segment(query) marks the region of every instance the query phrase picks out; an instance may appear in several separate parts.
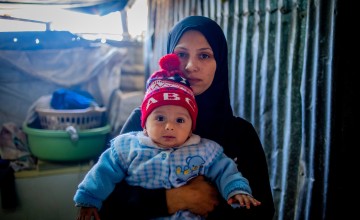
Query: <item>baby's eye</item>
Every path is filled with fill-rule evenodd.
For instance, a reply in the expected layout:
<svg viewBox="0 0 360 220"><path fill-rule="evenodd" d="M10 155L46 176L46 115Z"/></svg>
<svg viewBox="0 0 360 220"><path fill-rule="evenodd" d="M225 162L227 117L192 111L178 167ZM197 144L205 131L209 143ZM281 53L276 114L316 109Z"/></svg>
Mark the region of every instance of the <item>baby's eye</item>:
<svg viewBox="0 0 360 220"><path fill-rule="evenodd" d="M186 121L182 118L177 118L176 121L178 123L184 123Z"/></svg>
<svg viewBox="0 0 360 220"><path fill-rule="evenodd" d="M157 122L158 121L164 121L164 116L160 116L162 115L156 117Z"/></svg>

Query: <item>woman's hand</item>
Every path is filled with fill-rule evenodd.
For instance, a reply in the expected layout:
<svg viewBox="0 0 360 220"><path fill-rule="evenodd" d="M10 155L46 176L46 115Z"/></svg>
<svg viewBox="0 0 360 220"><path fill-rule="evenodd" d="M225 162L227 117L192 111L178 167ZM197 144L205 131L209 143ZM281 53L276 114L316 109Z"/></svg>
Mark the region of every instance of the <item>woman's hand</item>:
<svg viewBox="0 0 360 220"><path fill-rule="evenodd" d="M170 214L172 214L180 210L188 210L193 213L203 216L207 216L210 212L214 210L215 206L217 206L219 202L218 197L218 193L217 188L207 181L205 179L203 176L198 176L190 181L185 185L181 187L172 189L166 190L166 195L168 210Z"/></svg>
<svg viewBox="0 0 360 220"><path fill-rule="evenodd" d="M97 208L93 207L81 207L80 210L80 212L78 216L77 215L77 220L88 220L92 219L96 220L100 220L100 219ZM95 218L90 218L93 216Z"/></svg>

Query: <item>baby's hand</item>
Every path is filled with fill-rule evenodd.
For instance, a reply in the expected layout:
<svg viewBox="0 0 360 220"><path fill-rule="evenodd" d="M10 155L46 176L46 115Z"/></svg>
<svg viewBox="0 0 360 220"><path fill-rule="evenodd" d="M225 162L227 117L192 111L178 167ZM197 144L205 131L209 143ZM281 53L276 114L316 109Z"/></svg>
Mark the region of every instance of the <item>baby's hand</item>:
<svg viewBox="0 0 360 220"><path fill-rule="evenodd" d="M89 219L100 220L100 216L99 216L97 208L93 207L81 207L76 220L87 220ZM93 217L95 218L92 218Z"/></svg>
<svg viewBox="0 0 360 220"><path fill-rule="evenodd" d="M247 209L251 209L250 208L251 203L252 205L257 206L261 204L261 202L260 202L251 196L246 194L238 194L236 195L235 195L228 200L228 204L233 205L239 204L241 208L242 207L246 206Z"/></svg>

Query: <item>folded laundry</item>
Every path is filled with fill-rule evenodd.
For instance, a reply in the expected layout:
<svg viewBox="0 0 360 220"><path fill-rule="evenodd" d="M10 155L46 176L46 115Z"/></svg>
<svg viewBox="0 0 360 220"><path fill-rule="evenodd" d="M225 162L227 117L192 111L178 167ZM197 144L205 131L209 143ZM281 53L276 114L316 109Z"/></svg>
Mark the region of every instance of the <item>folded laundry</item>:
<svg viewBox="0 0 360 220"><path fill-rule="evenodd" d="M93 106L98 106L98 105L95 100L91 94L85 91L75 90L73 90L61 88L53 92L51 100L51 107L55 109L61 110L68 109L84 109Z"/></svg>

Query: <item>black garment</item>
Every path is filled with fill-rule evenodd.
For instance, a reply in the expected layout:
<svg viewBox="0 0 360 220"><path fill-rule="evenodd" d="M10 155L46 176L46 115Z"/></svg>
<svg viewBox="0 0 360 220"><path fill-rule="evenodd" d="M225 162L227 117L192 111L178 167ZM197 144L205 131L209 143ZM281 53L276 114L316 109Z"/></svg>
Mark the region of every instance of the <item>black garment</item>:
<svg viewBox="0 0 360 220"><path fill-rule="evenodd" d="M16 191L14 171L10 165L8 160L4 160L0 159L0 187L1 195L2 207L3 209L12 210L16 208L18 204L18 199Z"/></svg>
<svg viewBox="0 0 360 220"><path fill-rule="evenodd" d="M253 126L245 120L233 115L229 97L228 78L228 74L227 43L223 32L220 26L215 22L208 18L200 16L190 16L177 23L169 34L167 46L167 52L172 53L175 47L184 32L191 30L196 30L201 32L205 37L213 50L217 66L216 72L211 86L203 93L195 97L199 110L197 121L197 126L194 132L202 137L211 139L219 143L224 149L225 154L232 158L237 158L238 166L239 171L249 180L250 185L254 197L262 203L261 205L250 209L233 209L228 205L224 199L214 212L209 215L209 219L228 219L232 218L245 219L272 220L275 211L269 179L266 158L261 143ZM105 216L105 213L112 216L115 219L125 215L124 212L128 211L135 219L139 213L141 218L147 218L168 215L166 203L165 192L158 192L166 190L150 190L127 186L122 192L116 191L117 196L113 193L111 202L106 201L101 215ZM140 109L135 109L124 126L122 132L126 132L136 130L142 130L140 123ZM110 202L115 209L111 210L107 209Z"/></svg>

